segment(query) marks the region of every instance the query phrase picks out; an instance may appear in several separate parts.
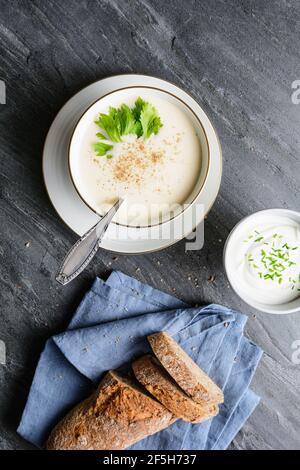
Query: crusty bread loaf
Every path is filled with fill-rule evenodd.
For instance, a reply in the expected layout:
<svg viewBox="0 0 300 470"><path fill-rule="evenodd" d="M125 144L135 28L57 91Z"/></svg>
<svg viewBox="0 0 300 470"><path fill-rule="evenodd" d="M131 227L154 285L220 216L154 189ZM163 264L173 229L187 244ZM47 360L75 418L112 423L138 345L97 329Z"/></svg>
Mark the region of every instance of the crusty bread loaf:
<svg viewBox="0 0 300 470"><path fill-rule="evenodd" d="M185 393L191 397L194 401L202 405L216 403L221 403L225 400L222 391L208 376L205 372L201 370L195 362L191 358L177 343L167 332L160 332L147 337L154 353L160 362Z"/></svg>
<svg viewBox="0 0 300 470"><path fill-rule="evenodd" d="M47 442L47 449L52 450L121 450L148 436L165 428L174 421L173 415L162 405L152 398L131 380L122 376L115 371L109 371L104 377L95 393L77 406L54 428Z"/></svg>
<svg viewBox="0 0 300 470"><path fill-rule="evenodd" d="M133 363L132 366L134 373L139 382L158 400L170 411L176 416L186 421L198 423L218 414L218 406L215 404L202 406L195 402L189 397L185 393L174 381L170 375L164 369L156 358L150 355L147 355L140 358Z"/></svg>

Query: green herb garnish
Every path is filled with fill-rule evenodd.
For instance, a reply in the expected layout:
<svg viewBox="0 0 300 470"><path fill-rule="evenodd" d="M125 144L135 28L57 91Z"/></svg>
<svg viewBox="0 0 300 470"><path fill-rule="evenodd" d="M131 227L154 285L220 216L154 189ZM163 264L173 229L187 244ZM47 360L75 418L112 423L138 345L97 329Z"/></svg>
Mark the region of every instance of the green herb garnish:
<svg viewBox="0 0 300 470"><path fill-rule="evenodd" d="M99 142L95 144L94 145L94 149L97 156L103 156L105 155L107 151L111 150L113 147L112 145L104 143L105 142Z"/></svg>
<svg viewBox="0 0 300 470"><path fill-rule="evenodd" d="M268 249L259 249L259 253L260 255L257 261L254 261L254 257L252 252L248 251L245 255L249 266L256 270L256 273L259 278L268 282L277 280L279 286L285 279L289 284L289 288L293 290L300 284L300 274L292 277L287 277L287 270L292 267L298 265L292 258L293 251L300 249L300 246L292 246L285 242L286 243L280 242L284 238L282 234L273 233L271 237L271 244L263 239L265 238L259 231L255 230L242 242L247 243L257 243L262 242L263 245L270 246ZM300 287L296 290L300 291ZM253 247L249 247L250 250Z"/></svg>
<svg viewBox="0 0 300 470"><path fill-rule="evenodd" d="M101 140L107 140L107 139L104 134L103 134L99 132L99 133L96 134L97 137Z"/></svg>
<svg viewBox="0 0 300 470"><path fill-rule="evenodd" d="M136 121L140 121L140 116L142 111L144 107L147 103L140 97L138 97L135 103L135 105L133 109L132 108L132 112Z"/></svg>
<svg viewBox="0 0 300 470"><path fill-rule="evenodd" d="M95 135L101 140L107 140L116 143L122 142L122 136L130 134L135 134L138 138L142 137L146 140L153 134L157 134L159 130L163 125L155 107L150 104L139 97L137 99L133 108L131 108L125 104L122 104L119 108L111 107L109 109L108 114L100 113L95 123L106 132L108 139L101 131ZM95 155L101 156L114 147L106 143L107 148L100 145L103 143L94 144Z"/></svg>
<svg viewBox="0 0 300 470"><path fill-rule="evenodd" d="M100 114L98 118L95 122L98 126L105 130L109 138L112 142L121 142L120 129L120 123L118 115L116 108L109 107L109 114L105 114L101 113Z"/></svg>
<svg viewBox="0 0 300 470"><path fill-rule="evenodd" d="M149 103L145 103L141 112L140 116L140 120L142 127L143 132L143 136L146 140L147 139L153 134L157 134L159 130L162 126L161 120L155 108Z"/></svg>

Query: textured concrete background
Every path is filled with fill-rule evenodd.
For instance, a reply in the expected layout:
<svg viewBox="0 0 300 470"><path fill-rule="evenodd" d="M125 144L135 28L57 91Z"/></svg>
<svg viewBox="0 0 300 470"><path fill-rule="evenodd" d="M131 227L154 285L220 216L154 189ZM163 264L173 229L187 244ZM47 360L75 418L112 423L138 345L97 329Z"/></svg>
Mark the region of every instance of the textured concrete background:
<svg viewBox="0 0 300 470"><path fill-rule="evenodd" d="M178 297L191 302L218 302L239 309L249 315L247 335L265 349L265 354L254 380L253 388L262 398L262 402L230 447L236 449L300 449L300 367L291 363L291 343L300 337L300 315L274 316L255 312L241 302L228 286L222 266L222 248L228 233L240 218L257 210L272 207L299 209L299 193L300 107L291 103L291 82L300 77L300 2L296 0L237 1L233 0L174 0L12 1L0 0L0 77L7 85L7 105L0 105L0 296L0 339L7 345L7 366L0 365L0 449L29 449L30 445L17 436L15 430L27 396L36 363L46 338L64 328L83 294L96 275L105 277L114 267L170 293L175 289ZM81 277L63 289L54 280L54 274L63 256L76 237L58 218L47 197L41 176L41 160L43 141L53 118L63 104L82 87L102 77L121 72L137 72L156 75L174 82L191 93L207 112L218 130L224 154L224 173L221 191L206 223L206 242L202 251L185 253L183 241L162 252L145 256L121 257L102 251Z"/></svg>

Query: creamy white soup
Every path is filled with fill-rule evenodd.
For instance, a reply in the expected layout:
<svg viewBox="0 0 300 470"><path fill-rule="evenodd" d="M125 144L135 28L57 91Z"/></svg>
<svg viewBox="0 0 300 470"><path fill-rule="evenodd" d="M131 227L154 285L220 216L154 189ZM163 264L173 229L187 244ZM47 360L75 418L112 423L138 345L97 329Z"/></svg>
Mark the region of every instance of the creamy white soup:
<svg viewBox="0 0 300 470"><path fill-rule="evenodd" d="M199 178L201 167L201 146L194 127L187 114L178 107L166 100L147 94L146 100L155 107L163 124L156 135L152 135L147 140L134 134L122 135L122 142L114 142L110 151L105 156L97 156L94 149L94 145L97 141L96 134L102 131L93 120L80 144L80 149L76 184L85 201L99 214L105 213L109 208L121 196L125 201L118 214L118 222L129 225L152 225L169 218L169 211L173 209L175 213L179 211L179 205L183 205L188 199L195 187ZM139 96L144 97L140 94L129 99L125 104L132 107Z"/></svg>

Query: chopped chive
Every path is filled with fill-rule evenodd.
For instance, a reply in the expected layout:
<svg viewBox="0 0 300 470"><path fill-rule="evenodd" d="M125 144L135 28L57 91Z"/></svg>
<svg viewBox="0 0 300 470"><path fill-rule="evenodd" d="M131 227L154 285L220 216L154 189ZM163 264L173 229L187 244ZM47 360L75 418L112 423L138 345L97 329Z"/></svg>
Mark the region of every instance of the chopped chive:
<svg viewBox="0 0 300 470"><path fill-rule="evenodd" d="M276 239L280 240L285 237L281 234L275 233L270 237L274 240L270 242L265 241L262 233L257 230L253 230L258 236L249 235L249 236L245 242L249 241L250 237L257 243L262 241L264 245L269 246L269 250L260 249L260 256L258 262L255 258L254 253L244 253L247 259L249 264L253 269L257 270L257 274L260 279L277 281L280 286L284 281L284 276L287 269L297 265L297 262L292 259L291 252L300 249L300 246L291 246L287 243L283 243L282 246L276 246ZM296 287L300 292L300 272L295 280L291 275L289 278L289 286L292 290ZM265 272L261 271L263 266Z"/></svg>

